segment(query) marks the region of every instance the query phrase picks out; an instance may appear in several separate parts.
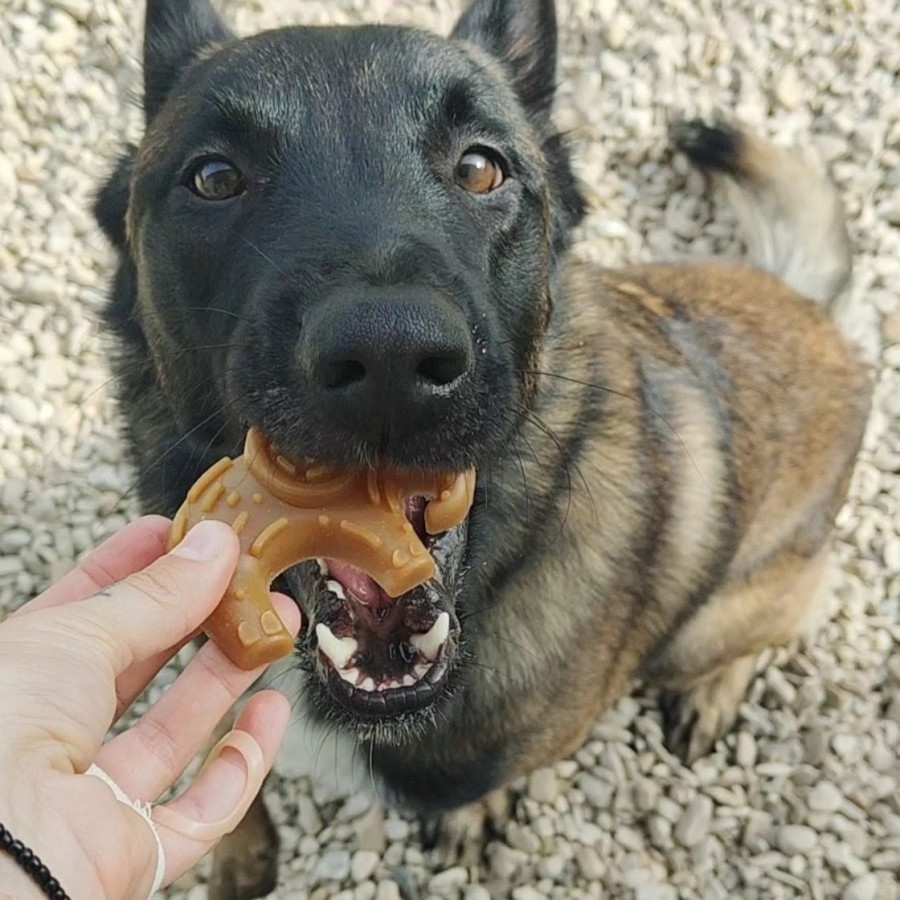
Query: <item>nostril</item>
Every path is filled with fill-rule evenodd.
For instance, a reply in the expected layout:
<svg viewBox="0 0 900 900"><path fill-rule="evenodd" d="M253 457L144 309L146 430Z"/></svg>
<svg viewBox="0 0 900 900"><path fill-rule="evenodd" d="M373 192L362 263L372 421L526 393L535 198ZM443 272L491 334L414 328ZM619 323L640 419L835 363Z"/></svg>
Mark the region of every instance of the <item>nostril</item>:
<svg viewBox="0 0 900 900"><path fill-rule="evenodd" d="M467 362L465 356L461 354L449 354L447 355L438 355L427 357L420 361L416 368L416 373L419 377L435 386L445 386L456 380L466 372Z"/></svg>
<svg viewBox="0 0 900 900"><path fill-rule="evenodd" d="M356 360L341 360L322 363L319 368L319 381L326 389L334 389L346 387L364 380L366 376L366 368L362 363Z"/></svg>

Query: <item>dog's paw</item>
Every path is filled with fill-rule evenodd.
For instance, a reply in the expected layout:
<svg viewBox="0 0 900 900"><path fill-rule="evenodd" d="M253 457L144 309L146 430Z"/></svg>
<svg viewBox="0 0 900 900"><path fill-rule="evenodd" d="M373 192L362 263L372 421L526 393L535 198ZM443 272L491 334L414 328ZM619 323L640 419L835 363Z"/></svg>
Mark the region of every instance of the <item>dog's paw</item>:
<svg viewBox="0 0 900 900"><path fill-rule="evenodd" d="M509 789L502 788L491 792L481 800L440 815L423 819L422 826L422 839L427 847L436 851L439 860L444 867L462 866L470 870L478 870L483 861L486 844L491 838L503 836L510 818L512 807L512 798Z"/></svg>
<svg viewBox="0 0 900 900"><path fill-rule="evenodd" d="M755 668L755 657L749 656L738 659L716 676L686 691L665 691L659 696L666 748L689 765L710 752L716 741L727 733L733 725Z"/></svg>
<svg viewBox="0 0 900 900"><path fill-rule="evenodd" d="M213 853L211 871L208 883L208 900L255 900L271 893L277 887L279 841L277 832L261 799L258 797L237 829L224 837Z"/></svg>

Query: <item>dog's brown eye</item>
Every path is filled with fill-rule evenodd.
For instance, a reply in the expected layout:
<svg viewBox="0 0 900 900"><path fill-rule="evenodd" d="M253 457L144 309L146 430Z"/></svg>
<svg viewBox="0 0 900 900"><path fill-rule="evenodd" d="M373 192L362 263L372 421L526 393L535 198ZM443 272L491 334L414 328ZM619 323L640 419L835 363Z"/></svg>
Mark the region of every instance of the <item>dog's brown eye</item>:
<svg viewBox="0 0 900 900"><path fill-rule="evenodd" d="M502 185L505 179L505 174L499 162L491 156L481 150L470 150L463 155L457 164L454 175L456 183L469 192L477 194L485 194L497 189Z"/></svg>
<svg viewBox="0 0 900 900"><path fill-rule="evenodd" d="M199 165L195 170L189 182L189 186L197 195L206 200L217 201L228 199L243 193L245 189L245 180L241 172L230 163L224 160L209 160Z"/></svg>

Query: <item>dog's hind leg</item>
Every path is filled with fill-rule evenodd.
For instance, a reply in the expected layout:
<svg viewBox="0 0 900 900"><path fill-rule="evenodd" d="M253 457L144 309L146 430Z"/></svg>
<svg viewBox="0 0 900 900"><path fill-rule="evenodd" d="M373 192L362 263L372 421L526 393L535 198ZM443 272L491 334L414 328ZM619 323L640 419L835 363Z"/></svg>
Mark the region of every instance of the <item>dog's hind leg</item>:
<svg viewBox="0 0 900 900"><path fill-rule="evenodd" d="M667 747L689 764L706 753L732 727L755 670L757 657L767 647L786 644L807 634L819 621L823 608L823 589L830 546L826 545L811 559L788 553L742 584L727 586L715 594L679 630L672 641L664 647L647 670L651 680L665 688L661 699Z"/></svg>

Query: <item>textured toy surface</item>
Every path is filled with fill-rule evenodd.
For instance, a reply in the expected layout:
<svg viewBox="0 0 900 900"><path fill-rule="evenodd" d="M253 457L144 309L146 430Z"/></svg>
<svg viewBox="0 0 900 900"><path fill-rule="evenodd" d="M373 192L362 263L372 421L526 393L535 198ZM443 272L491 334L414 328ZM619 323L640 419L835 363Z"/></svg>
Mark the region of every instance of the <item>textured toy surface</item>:
<svg viewBox="0 0 900 900"><path fill-rule="evenodd" d="M271 604L269 584L287 568L311 558L334 558L349 563L372 577L390 597L397 597L434 576L435 562L404 512L404 503L408 497L426 497L425 528L432 535L458 525L468 514L474 497L475 471L458 474L333 469L310 462L295 462L277 453L258 430L250 428L242 457L221 459L196 481L173 523L170 546L178 545L189 529L203 519L216 519L231 525L241 542L241 556L225 597L204 626L207 633L238 666L248 670L290 654L294 641Z"/></svg>

